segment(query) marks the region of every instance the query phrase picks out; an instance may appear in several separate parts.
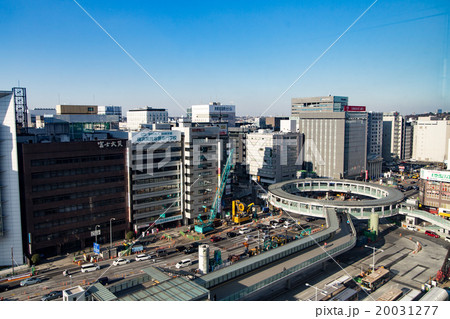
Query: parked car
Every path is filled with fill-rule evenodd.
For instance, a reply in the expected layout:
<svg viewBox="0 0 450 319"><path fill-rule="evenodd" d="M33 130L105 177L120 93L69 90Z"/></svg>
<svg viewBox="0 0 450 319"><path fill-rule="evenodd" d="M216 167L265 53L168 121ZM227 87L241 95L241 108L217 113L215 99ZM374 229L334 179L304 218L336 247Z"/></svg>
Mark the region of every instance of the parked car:
<svg viewBox="0 0 450 319"><path fill-rule="evenodd" d="M317 218L313 217L308 217L305 219L307 222L311 222L317 220Z"/></svg>
<svg viewBox="0 0 450 319"><path fill-rule="evenodd" d="M130 260L129 259L119 258L120 259L116 259L113 263L113 266L124 265L130 263Z"/></svg>
<svg viewBox="0 0 450 319"><path fill-rule="evenodd" d="M237 236L237 234L235 232L231 231L227 233L227 237L232 238Z"/></svg>
<svg viewBox="0 0 450 319"><path fill-rule="evenodd" d="M178 269L186 267L191 265L191 259L184 259L182 260L176 264L176 268Z"/></svg>
<svg viewBox="0 0 450 319"><path fill-rule="evenodd" d="M408 224L407 229L413 231L417 231L417 228L415 226L409 225Z"/></svg>
<svg viewBox="0 0 450 319"><path fill-rule="evenodd" d="M62 291L58 290L56 291L52 291L49 293L45 295L41 298L41 301L48 301L60 298L62 298Z"/></svg>
<svg viewBox="0 0 450 319"><path fill-rule="evenodd" d="M30 277L25 279L20 282L20 286L25 286L32 285L38 283L40 283L42 281L41 278L35 277Z"/></svg>
<svg viewBox="0 0 450 319"><path fill-rule="evenodd" d="M425 231L425 234L431 237L438 238L440 238L440 236L434 232L432 231L427 231L429 230Z"/></svg>
<svg viewBox="0 0 450 319"><path fill-rule="evenodd" d="M445 241L450 242L450 237L445 237Z"/></svg>
<svg viewBox="0 0 450 319"><path fill-rule="evenodd" d="M283 224L281 223L275 223L270 226L274 229L278 228L283 227Z"/></svg>
<svg viewBox="0 0 450 319"><path fill-rule="evenodd" d="M222 240L223 238L219 236L211 236L210 241L213 242L217 242Z"/></svg>
<svg viewBox="0 0 450 319"><path fill-rule="evenodd" d="M250 239L254 238L254 236L250 234L247 234L244 239L245 241L249 241Z"/></svg>
<svg viewBox="0 0 450 319"><path fill-rule="evenodd" d="M135 260L138 261L148 260L151 259L151 256L150 256L146 254L139 254L135 256Z"/></svg>

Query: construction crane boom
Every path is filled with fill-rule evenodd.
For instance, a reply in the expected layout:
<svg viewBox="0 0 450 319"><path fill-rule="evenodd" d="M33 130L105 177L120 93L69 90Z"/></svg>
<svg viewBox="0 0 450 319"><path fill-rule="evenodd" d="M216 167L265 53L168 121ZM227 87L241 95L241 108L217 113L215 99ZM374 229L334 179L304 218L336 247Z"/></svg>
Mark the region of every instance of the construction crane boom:
<svg viewBox="0 0 450 319"><path fill-rule="evenodd" d="M218 208L221 202L222 196L226 185L226 181L230 172L232 168L232 160L234 149L231 149L228 156L221 178L220 183L217 188L216 192L208 220L204 221L199 220L199 224L195 225L195 231L201 233L205 233L210 231L214 229L213 222L216 216Z"/></svg>

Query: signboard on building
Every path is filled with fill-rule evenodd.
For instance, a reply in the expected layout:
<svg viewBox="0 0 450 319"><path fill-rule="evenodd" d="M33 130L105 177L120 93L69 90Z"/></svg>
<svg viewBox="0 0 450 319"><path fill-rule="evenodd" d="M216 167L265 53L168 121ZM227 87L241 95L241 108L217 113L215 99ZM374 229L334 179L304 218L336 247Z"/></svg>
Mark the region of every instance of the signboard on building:
<svg viewBox="0 0 450 319"><path fill-rule="evenodd" d="M132 143L136 144L139 143L155 143L172 142L176 142L181 140L181 132L177 131L155 131L145 130L135 133L133 133L132 138Z"/></svg>
<svg viewBox="0 0 450 319"><path fill-rule="evenodd" d="M365 112L366 110L366 106L344 106L344 111L353 112Z"/></svg>
<svg viewBox="0 0 450 319"><path fill-rule="evenodd" d="M435 170L421 169L420 174L420 178L428 180L446 182L450 182L450 171L441 171Z"/></svg>

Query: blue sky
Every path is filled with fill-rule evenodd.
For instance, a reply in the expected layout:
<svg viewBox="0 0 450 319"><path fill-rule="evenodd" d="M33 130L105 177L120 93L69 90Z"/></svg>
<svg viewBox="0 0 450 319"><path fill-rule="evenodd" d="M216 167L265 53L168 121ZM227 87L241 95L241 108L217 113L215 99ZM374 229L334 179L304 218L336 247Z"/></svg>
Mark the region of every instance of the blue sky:
<svg viewBox="0 0 450 319"><path fill-rule="evenodd" d="M8 1L0 0L0 29L3 35L0 52L1 67L0 89L6 90L18 85L27 87L28 107L53 107L57 104L81 104L120 105L125 108L151 106L169 108L169 115L181 115L189 105L216 101L235 104L239 115L259 115L332 43L371 5L373 1L166 1L129 1L77 0L174 98L182 108L164 93L72 0ZM439 107L450 111L449 46L449 27L450 1L386 1L379 0L265 115L290 115L290 98L333 94L348 96L351 105L365 105L372 111L399 111L404 114L432 111Z"/></svg>

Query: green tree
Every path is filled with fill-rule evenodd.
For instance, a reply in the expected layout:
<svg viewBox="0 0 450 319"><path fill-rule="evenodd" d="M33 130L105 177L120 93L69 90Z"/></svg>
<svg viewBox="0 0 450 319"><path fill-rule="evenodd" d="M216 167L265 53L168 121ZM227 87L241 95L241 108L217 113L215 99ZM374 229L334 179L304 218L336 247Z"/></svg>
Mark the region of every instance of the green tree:
<svg viewBox="0 0 450 319"><path fill-rule="evenodd" d="M31 258L31 261L33 265L35 265L39 263L40 261L40 255L38 254L33 254Z"/></svg>
<svg viewBox="0 0 450 319"><path fill-rule="evenodd" d="M128 240L132 240L134 237L134 232L132 231L130 231L126 233L126 237L124 237Z"/></svg>

